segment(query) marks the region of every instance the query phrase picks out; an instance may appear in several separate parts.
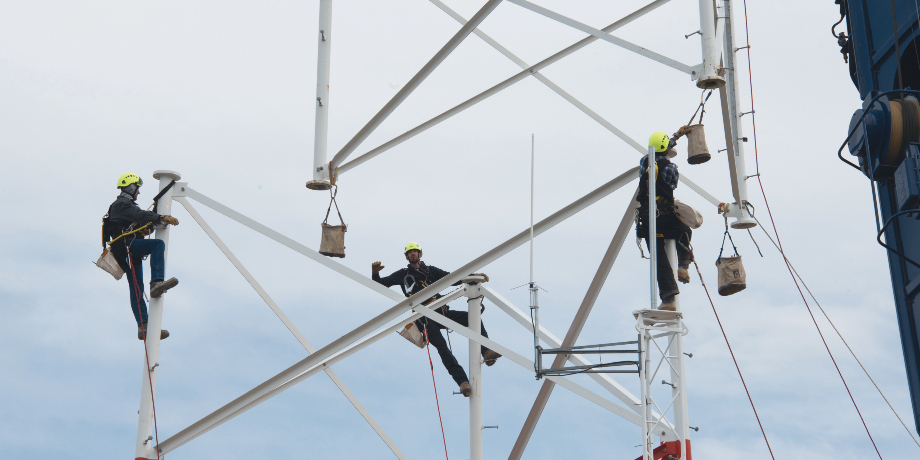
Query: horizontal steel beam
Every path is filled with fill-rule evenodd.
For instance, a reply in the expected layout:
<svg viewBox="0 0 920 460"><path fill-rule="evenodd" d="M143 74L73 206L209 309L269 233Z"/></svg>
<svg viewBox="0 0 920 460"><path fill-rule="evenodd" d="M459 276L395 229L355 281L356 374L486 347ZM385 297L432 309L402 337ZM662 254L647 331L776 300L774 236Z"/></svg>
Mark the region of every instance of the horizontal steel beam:
<svg viewBox="0 0 920 460"><path fill-rule="evenodd" d="M169 439L165 447L173 449L254 406L268 398L269 393L321 363L356 341L391 322L412 308L420 306L420 299L427 299L479 269L498 259L529 240L531 234L529 229L522 232L427 287L410 298L399 301L396 305L329 344L186 428ZM539 235L572 216L637 178L638 168L632 168L535 225L533 229L534 235ZM250 221L247 227L260 226L263 234L274 235L273 239L294 248L301 245L241 215L236 215L241 222ZM188 196L210 206L200 198L204 198L213 204L217 203L188 188ZM387 296L396 293L384 288ZM220 205L226 211L239 214Z"/></svg>
<svg viewBox="0 0 920 460"><path fill-rule="evenodd" d="M467 24L463 25L460 29L422 68L347 144L335 155L330 163L330 174L333 174L334 169L338 166L402 103L463 41L503 0L488 0L484 6L475 14Z"/></svg>
<svg viewBox="0 0 920 460"><path fill-rule="evenodd" d="M581 31L588 33L600 39L680 71L689 74L693 73L692 67L675 60L659 54L630 42L614 36L562 15L524 0L507 0L510 2Z"/></svg>

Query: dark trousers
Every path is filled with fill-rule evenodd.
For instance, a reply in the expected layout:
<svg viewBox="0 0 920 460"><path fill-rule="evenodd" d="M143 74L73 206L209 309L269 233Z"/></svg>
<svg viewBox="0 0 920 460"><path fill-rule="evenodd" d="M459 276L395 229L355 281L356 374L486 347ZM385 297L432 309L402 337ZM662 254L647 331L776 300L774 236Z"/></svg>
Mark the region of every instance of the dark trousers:
<svg viewBox="0 0 920 460"><path fill-rule="evenodd" d="M466 373L453 354L449 347L447 342L439 330L448 328L430 319L423 318L414 322L421 332L427 327L429 343L435 347L441 359L442 363L451 376L458 385L469 380ZM448 318L464 326L468 327L468 313L463 311L444 310L437 310ZM484 337L489 337L481 321L480 323L481 333ZM481 345L481 353L484 354L488 349Z"/></svg>
<svg viewBox="0 0 920 460"><path fill-rule="evenodd" d="M656 242L657 278L659 293L661 300L672 300L673 296L678 295L679 291L676 279L665 250L664 242L665 238L657 237ZM687 237L682 236L676 245L676 250L678 258L678 264L679 268L689 268L690 263L692 262L689 250L686 246L691 234L689 228L685 234ZM648 239L646 239L646 246L649 247Z"/></svg>
<svg viewBox="0 0 920 460"><path fill-rule="evenodd" d="M165 269L165 243L158 239L136 239L130 244L131 264L133 271L129 269L126 273L130 291L130 300L132 312L139 326L147 323L148 316L146 304L144 298L143 257L150 255L151 280L163 280Z"/></svg>

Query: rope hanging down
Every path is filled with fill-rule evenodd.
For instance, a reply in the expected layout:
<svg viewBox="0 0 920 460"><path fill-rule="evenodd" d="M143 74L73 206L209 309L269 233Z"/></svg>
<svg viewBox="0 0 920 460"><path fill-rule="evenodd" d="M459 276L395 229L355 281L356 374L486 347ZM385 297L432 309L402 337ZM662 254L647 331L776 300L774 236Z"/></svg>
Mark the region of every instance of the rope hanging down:
<svg viewBox="0 0 920 460"><path fill-rule="evenodd" d="M691 259L696 269L702 285L711 305L712 309L725 341L748 398L760 429L769 451L771 458L775 459L766 434L747 386L724 329L706 285L693 253L692 246L684 246L690 254ZM724 246L724 237L723 244Z"/></svg>
<svg viewBox="0 0 920 460"><path fill-rule="evenodd" d="M430 367L432 375L432 380L434 388L439 419L445 451L445 458L449 460L446 443L446 438L445 433L443 427L443 423L440 411L436 385L435 380L433 368L433 362L431 358L429 343L428 338L428 329L426 326L423 330L425 338L426 344L426 349L428 353Z"/></svg>
<svg viewBox="0 0 920 460"><path fill-rule="evenodd" d="M165 455L161 457L160 454L155 405L155 400L153 390L151 370L149 360L149 355L146 342L147 334L147 323L142 322L143 326L142 330L143 334L143 339L145 354L145 362L147 369L148 381L151 391L151 401L154 425L154 432L156 444L155 449L158 458L165 458ZM141 298L136 278L136 272L133 263L133 258L129 250L128 252L128 261L132 274L133 287L135 294L136 303L138 310L138 318L142 318L140 307Z"/></svg>
<svg viewBox="0 0 920 460"><path fill-rule="evenodd" d="M752 120L755 154L756 175L776 239L778 249L783 257L784 261L809 314L813 321L821 339L844 385L854 407L879 458L883 459L848 386L819 327L811 309L785 255L774 219L765 192L762 181L762 176L759 169L759 158L757 144L756 115L754 104L751 58L748 17L746 0L743 0L745 19L745 35L747 43L748 70L750 94L751 98Z"/></svg>
<svg viewBox="0 0 920 460"><path fill-rule="evenodd" d="M880 395L886 402L889 407L916 444L920 447L920 443L894 408L870 374L849 345L829 316L817 300L815 296L808 287L801 276L790 262L788 262L795 275L802 283L809 295L818 307L830 324L838 336L869 379L873 384ZM778 251L779 247L759 221L752 215L755 220Z"/></svg>

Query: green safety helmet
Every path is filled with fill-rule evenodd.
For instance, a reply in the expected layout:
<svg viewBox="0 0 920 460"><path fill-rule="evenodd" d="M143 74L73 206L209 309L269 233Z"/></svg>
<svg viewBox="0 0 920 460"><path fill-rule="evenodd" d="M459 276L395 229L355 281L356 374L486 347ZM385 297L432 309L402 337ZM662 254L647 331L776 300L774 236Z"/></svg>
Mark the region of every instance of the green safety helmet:
<svg viewBox="0 0 920 460"><path fill-rule="evenodd" d="M404 255L408 253L411 250L418 250L421 256L422 250L422 249L418 243L413 241L411 241L405 246Z"/></svg>
<svg viewBox="0 0 920 460"><path fill-rule="evenodd" d="M667 151L671 146L671 141L668 135L664 132L659 131L652 134L649 139L648 147L654 147L656 153L663 153Z"/></svg>
<svg viewBox="0 0 920 460"><path fill-rule="evenodd" d="M121 188L126 187L132 184L137 184L138 187L142 187L143 183L142 179L134 173L123 173L119 178L117 182L117 188Z"/></svg>

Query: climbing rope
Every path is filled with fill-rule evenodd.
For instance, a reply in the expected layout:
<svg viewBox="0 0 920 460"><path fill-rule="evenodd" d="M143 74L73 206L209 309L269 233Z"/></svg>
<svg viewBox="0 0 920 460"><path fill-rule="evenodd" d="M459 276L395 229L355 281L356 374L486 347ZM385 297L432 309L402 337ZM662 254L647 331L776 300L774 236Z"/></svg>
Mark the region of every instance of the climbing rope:
<svg viewBox="0 0 920 460"><path fill-rule="evenodd" d="M772 450L753 401L746 384L739 366L721 322L698 265L691 249L689 249L690 255L710 303L716 319L731 356L744 388L747 396L754 412L755 417L759 426L771 456L775 460Z"/></svg>
<svg viewBox="0 0 920 460"><path fill-rule="evenodd" d="M845 380L822 333L810 306L807 301L796 277L793 273L789 262L785 255L774 219L765 192L759 167L759 160L757 144L756 115L754 104L751 57L747 6L745 0L743 1L745 20L745 34L747 45L748 68L749 84L751 100L752 120L755 154L756 176L771 222L776 239L776 243L791 276L811 318L815 325L821 339L841 379L874 448L879 458L883 459L876 444Z"/></svg>
<svg viewBox="0 0 920 460"><path fill-rule="evenodd" d="M428 353L429 361L436 400L436 404L438 412L439 420L440 425L442 433L442 439L444 444L445 452L445 458L449 460L448 455L446 443L446 438L443 426L443 423L440 411L436 385L433 368L433 362L431 358L430 349L428 338L428 329L426 326L423 330L426 342L426 349Z"/></svg>
<svg viewBox="0 0 920 460"><path fill-rule="evenodd" d="M869 379L873 384L880 395L885 401L896 417L917 445L920 447L920 442L914 435L900 416L871 376L867 370L831 319L816 298L801 276L789 261L789 264L796 276L802 283L809 295L818 307L843 343ZM753 215L752 215L773 245L779 250L779 247L766 230Z"/></svg>
<svg viewBox="0 0 920 460"><path fill-rule="evenodd" d="M165 455L161 457L160 454L156 416L155 401L153 390L151 371L149 361L149 353L147 349L146 339L147 331L146 323L141 323L144 324L143 330L143 340L145 352L145 361L147 369L148 381L151 391L151 400L154 424L154 431L156 444L155 448L158 459L163 457L165 460ZM136 272L133 263L133 258L129 249L128 254L128 261L131 271L135 296L138 312L138 316L143 322L140 307L141 300L140 293L136 278Z"/></svg>

